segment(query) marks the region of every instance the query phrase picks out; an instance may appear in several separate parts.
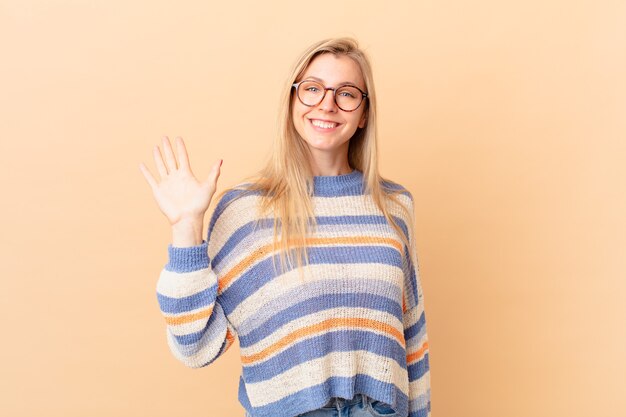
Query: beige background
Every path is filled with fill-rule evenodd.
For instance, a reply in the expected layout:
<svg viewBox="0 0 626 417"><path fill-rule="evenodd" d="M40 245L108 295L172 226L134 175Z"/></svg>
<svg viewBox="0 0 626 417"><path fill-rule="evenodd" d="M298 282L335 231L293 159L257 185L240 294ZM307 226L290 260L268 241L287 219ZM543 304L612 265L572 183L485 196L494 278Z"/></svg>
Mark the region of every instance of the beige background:
<svg viewBox="0 0 626 417"><path fill-rule="evenodd" d="M2 244L1 312L3 320L0 416L244 416L236 395L240 368L238 344L210 367L192 371L177 362L168 350L155 292L156 281L166 259L170 230L137 166L143 160L155 172L150 150L163 135L185 137L196 174L205 177L216 158L224 158L219 190L254 172L268 154L275 125L279 92L294 59L308 44L328 36L355 35L372 56L380 108L381 173L409 188L416 198L416 226L430 341L433 416L625 416L626 328L626 221L626 3L622 1L405 1L231 2L0 0L0 141ZM254 80L256 101L243 100L246 80Z"/></svg>

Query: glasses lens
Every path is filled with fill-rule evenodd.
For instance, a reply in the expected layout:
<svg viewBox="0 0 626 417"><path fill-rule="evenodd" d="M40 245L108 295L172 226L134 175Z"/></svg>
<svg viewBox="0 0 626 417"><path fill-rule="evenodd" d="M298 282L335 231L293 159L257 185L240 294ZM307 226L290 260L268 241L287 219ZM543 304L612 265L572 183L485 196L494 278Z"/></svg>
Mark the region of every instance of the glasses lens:
<svg viewBox="0 0 626 417"><path fill-rule="evenodd" d="M336 92L336 100L338 107L345 111L351 111L356 109L360 104L363 98L362 94L357 88L350 86L346 86L339 88Z"/></svg>
<svg viewBox="0 0 626 417"><path fill-rule="evenodd" d="M320 84L314 81L304 81L299 85L298 90L298 96L301 101L306 105L311 106L317 105L321 100L324 94L324 87Z"/></svg>
<svg viewBox="0 0 626 417"><path fill-rule="evenodd" d="M335 96L336 103L339 108L345 111L352 111L359 107L363 99L363 96L359 89L352 86L344 86L337 89ZM323 85L314 81L303 81L298 88L298 96L302 103L309 106L315 106L320 103L324 95L325 90Z"/></svg>

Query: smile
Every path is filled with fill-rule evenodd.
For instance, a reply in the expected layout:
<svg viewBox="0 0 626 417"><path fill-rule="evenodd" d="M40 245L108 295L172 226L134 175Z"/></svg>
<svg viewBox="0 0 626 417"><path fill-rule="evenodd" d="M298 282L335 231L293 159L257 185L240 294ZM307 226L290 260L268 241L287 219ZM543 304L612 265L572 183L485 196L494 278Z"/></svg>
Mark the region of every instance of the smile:
<svg viewBox="0 0 626 417"><path fill-rule="evenodd" d="M309 119L312 125L316 130L329 131L334 130L337 126L341 125L340 124L332 122L326 122L319 120L313 119Z"/></svg>

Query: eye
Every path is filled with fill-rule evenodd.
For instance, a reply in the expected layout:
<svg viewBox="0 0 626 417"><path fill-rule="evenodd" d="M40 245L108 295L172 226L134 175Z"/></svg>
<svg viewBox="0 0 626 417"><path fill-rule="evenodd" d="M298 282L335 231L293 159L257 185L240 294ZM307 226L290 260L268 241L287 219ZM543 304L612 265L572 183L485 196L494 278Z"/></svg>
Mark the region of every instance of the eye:
<svg viewBox="0 0 626 417"><path fill-rule="evenodd" d="M344 86L337 91L337 94L342 97L350 99L358 99L360 96L360 91L354 87L352 86Z"/></svg>

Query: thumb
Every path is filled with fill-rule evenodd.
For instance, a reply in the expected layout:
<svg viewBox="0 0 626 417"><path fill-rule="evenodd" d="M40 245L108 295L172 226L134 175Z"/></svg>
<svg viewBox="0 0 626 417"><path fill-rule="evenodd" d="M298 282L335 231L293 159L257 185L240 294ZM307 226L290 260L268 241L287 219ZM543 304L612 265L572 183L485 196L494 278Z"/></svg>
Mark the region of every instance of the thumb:
<svg viewBox="0 0 626 417"><path fill-rule="evenodd" d="M221 166L223 161L221 158L219 161L214 164L207 178L206 182L210 184L216 182L220 174L221 168Z"/></svg>

